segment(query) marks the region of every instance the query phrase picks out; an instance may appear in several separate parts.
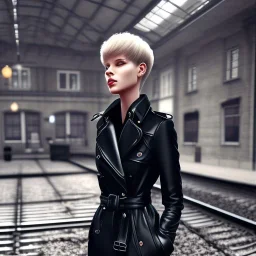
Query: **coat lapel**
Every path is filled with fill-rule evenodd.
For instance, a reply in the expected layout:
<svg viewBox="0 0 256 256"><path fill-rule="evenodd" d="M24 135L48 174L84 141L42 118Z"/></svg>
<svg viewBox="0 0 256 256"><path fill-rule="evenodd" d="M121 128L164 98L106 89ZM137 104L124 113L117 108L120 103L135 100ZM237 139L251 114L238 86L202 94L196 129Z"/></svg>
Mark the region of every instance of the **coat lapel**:
<svg viewBox="0 0 256 256"><path fill-rule="evenodd" d="M124 126L119 139L119 151L121 159L123 160L128 153L138 144L142 137L143 133L140 127L139 127L130 119L128 119Z"/></svg>
<svg viewBox="0 0 256 256"><path fill-rule="evenodd" d="M117 139L114 125L114 121L117 116L120 115L120 98L117 99L103 112L98 113L91 121L98 117L100 115L104 118L100 119L104 123L97 125L98 131L98 135L96 139L97 146L101 154L105 159L110 168L114 172L110 173L127 192L127 187L125 173L123 169L122 163L123 159L127 156L140 141L142 138L143 133L140 127L142 122L150 108L150 103L146 95L147 94L141 94L139 98L132 103L127 112L129 116L121 132L120 138L118 142Z"/></svg>
<svg viewBox="0 0 256 256"><path fill-rule="evenodd" d="M113 171L111 174L115 176L114 177L126 191L126 183L125 176L120 157L117 140L115 133L115 129L113 123L109 120L107 120L107 122L99 133L99 134L96 139L96 142L101 154L105 159L106 161Z"/></svg>

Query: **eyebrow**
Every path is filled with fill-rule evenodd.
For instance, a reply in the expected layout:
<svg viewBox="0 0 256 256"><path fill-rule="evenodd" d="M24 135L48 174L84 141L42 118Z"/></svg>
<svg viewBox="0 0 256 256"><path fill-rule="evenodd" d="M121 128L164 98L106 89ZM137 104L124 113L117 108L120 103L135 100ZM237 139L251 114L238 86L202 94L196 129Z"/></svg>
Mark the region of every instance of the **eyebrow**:
<svg viewBox="0 0 256 256"><path fill-rule="evenodd" d="M114 60L116 61L120 60L124 60L126 59L119 58L119 59Z"/></svg>
<svg viewBox="0 0 256 256"><path fill-rule="evenodd" d="M116 61L122 60L126 60L126 59L119 58L119 59L114 60ZM104 64L107 65L109 63Z"/></svg>

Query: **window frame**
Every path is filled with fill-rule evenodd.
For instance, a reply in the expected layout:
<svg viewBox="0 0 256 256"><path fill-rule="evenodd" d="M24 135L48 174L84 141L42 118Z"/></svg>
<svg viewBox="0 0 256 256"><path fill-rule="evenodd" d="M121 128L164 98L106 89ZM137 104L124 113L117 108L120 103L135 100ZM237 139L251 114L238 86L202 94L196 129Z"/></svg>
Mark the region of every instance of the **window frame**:
<svg viewBox="0 0 256 256"><path fill-rule="evenodd" d="M64 70L57 70L57 90L60 91L80 91L80 71ZM76 74L77 76L77 88L73 89L70 88L70 74ZM60 74L61 74L64 73L66 77L66 88L64 89L65 88L60 88Z"/></svg>
<svg viewBox="0 0 256 256"><path fill-rule="evenodd" d="M224 82L227 82L235 80L240 79L240 55L241 51L239 46L238 45L230 48L225 51L225 67L224 78ZM232 69L233 71L232 64L232 52L236 50L238 50L238 54L237 63L238 63L236 69L237 67L237 77L232 78ZM227 75L228 71L230 73ZM229 68L228 66L229 64Z"/></svg>
<svg viewBox="0 0 256 256"><path fill-rule="evenodd" d="M159 85L159 79L158 77L154 77L153 79L152 94L152 98L154 99L158 99L159 97L160 92L159 88L160 90Z"/></svg>
<svg viewBox="0 0 256 256"><path fill-rule="evenodd" d="M241 134L241 103L240 96L239 98L231 99L230 99L226 101L221 104L222 116L221 114L222 119L221 132L221 145L226 146L239 146L240 144ZM238 106L238 114L235 116L238 116L238 122L239 128L238 137L238 141L225 141L225 129L226 131L225 124L226 124L225 119L226 118L225 113L225 108L229 107L233 107L234 106Z"/></svg>
<svg viewBox="0 0 256 256"><path fill-rule="evenodd" d="M31 138L28 138L28 126L29 126L27 122L28 122L28 117L30 114L35 115L38 117L38 122L36 126L38 129L38 142L41 148L42 142L42 136L41 131L42 133L41 117L41 112L37 111L33 111L29 110L30 111L25 111L25 125L26 129L25 127L26 142L27 144L31 142Z"/></svg>
<svg viewBox="0 0 256 256"><path fill-rule="evenodd" d="M72 116L73 116L77 115L82 117L83 119L83 128L86 129L86 114L82 112L72 111L70 113L69 111L70 117L69 123L70 131L70 139L80 139L84 137L73 137L72 134ZM81 124L76 124L76 126L81 126Z"/></svg>
<svg viewBox="0 0 256 256"><path fill-rule="evenodd" d="M22 88L24 87L18 86L17 88L13 86L13 78L12 76L9 78L8 79L9 86L8 86L10 90L30 90L31 88L31 72L30 68L26 67L22 67L21 65L21 67L13 66L12 68L12 72L14 69L18 71L18 85L21 85L22 76L22 72L23 70L27 70L28 72L28 87L26 88Z"/></svg>
<svg viewBox="0 0 256 256"><path fill-rule="evenodd" d="M173 68L169 67L171 68L166 69L166 70L161 72L160 75L160 84L159 97L162 98L169 97L173 97L174 95L174 85ZM167 85L164 85L164 78L167 77ZM170 76L170 80L168 80L168 76Z"/></svg>
<svg viewBox="0 0 256 256"><path fill-rule="evenodd" d="M197 145L199 141L199 127L200 115L198 109L197 111L189 112L184 113L183 118L184 125L183 128L183 145ZM186 135L185 124L186 126L186 116L190 115L194 115L192 114L197 115L197 141L185 141Z"/></svg>
<svg viewBox="0 0 256 256"><path fill-rule="evenodd" d="M15 112L8 111L4 112L3 119L4 117L4 142L7 143L22 143L23 139L22 141L22 119L21 112ZM9 115L7 114L15 114L19 115L20 123L20 128L19 126L20 132L20 139L15 140L13 139L6 139L6 127L7 129L6 123L6 119L5 115Z"/></svg>
<svg viewBox="0 0 256 256"><path fill-rule="evenodd" d="M196 65L194 64L188 66L187 77L187 91L188 93L192 92L197 91L197 86L198 76L197 71L198 69ZM194 80L192 78L193 74L192 70L195 70L196 79L195 79L195 85L193 88L193 83L192 83Z"/></svg>
<svg viewBox="0 0 256 256"><path fill-rule="evenodd" d="M84 138L82 137L76 138L78 137L72 137L71 134L71 118L72 114L78 114L83 115L84 119L84 123L85 133L87 129L86 123L87 113L85 112L73 110L74 111L70 110L71 111L66 111L58 112L54 113L55 117L55 119L58 114L63 114L65 119L65 136L63 137L57 137L56 128L56 118L55 121L55 141L61 142L66 141L67 141L70 143L78 141L81 141L81 139L84 139L84 146L87 146L87 142L86 133Z"/></svg>

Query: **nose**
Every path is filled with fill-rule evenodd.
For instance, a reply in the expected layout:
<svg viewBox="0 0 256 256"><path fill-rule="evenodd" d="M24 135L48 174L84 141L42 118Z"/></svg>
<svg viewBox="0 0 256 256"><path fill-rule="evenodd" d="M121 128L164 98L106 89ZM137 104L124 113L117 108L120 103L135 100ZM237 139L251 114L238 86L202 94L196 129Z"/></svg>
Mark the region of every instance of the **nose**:
<svg viewBox="0 0 256 256"><path fill-rule="evenodd" d="M111 69L110 70L110 66L106 71L105 73L108 77L110 74L113 75L113 73Z"/></svg>

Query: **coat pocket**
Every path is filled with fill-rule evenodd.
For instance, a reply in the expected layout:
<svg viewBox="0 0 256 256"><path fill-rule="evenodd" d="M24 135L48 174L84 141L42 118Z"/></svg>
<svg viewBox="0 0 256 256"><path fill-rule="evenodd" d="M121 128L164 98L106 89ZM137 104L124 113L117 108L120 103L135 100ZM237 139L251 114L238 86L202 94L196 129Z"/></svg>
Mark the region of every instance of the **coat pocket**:
<svg viewBox="0 0 256 256"><path fill-rule="evenodd" d="M157 255L167 256L158 236L155 226L153 224L148 212L147 208L144 208L144 215L147 222L148 227L149 229L153 240L157 251ZM156 215L156 220L155 220L158 224L159 220L159 215Z"/></svg>
<svg viewBox="0 0 256 256"><path fill-rule="evenodd" d="M129 155L129 160L138 163L142 163L147 164L149 162L151 155L150 149L146 146L144 142L142 142L136 146Z"/></svg>
<svg viewBox="0 0 256 256"><path fill-rule="evenodd" d="M95 212L93 217L91 223L88 235L88 236L89 241L92 236L93 232L94 224L96 217L99 212L100 208L100 205Z"/></svg>

